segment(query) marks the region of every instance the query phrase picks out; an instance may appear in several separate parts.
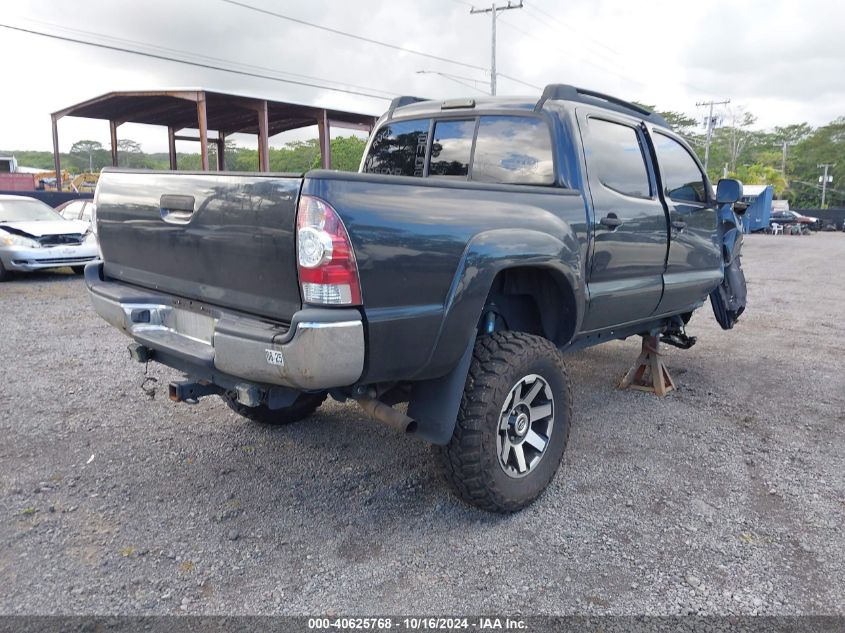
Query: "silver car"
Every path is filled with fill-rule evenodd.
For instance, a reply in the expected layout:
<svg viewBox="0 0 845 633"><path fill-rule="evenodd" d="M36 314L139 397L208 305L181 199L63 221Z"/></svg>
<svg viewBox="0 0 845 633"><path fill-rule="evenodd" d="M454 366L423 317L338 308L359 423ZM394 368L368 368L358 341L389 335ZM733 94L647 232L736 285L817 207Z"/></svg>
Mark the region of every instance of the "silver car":
<svg viewBox="0 0 845 633"><path fill-rule="evenodd" d="M5 281L13 271L32 271L46 268L71 267L75 273L81 274L86 264L99 258L96 238L88 221L66 219L43 202L24 196L0 195L0 281Z"/></svg>

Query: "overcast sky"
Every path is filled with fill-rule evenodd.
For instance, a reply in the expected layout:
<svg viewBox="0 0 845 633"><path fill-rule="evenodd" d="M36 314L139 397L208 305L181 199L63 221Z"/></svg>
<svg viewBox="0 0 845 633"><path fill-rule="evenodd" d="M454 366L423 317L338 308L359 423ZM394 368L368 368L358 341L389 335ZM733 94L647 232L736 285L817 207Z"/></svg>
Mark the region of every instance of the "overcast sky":
<svg viewBox="0 0 845 633"><path fill-rule="evenodd" d="M818 126L845 114L845 3L824 1L658 0L525 0L525 9L502 12L498 24L498 68L501 73L539 87L552 82L572 84L703 117L696 101L727 98L758 116L759 128L804 121ZM344 37L215 0L75 0L71 1L19 0L4 5L0 23L219 65L252 65L298 81L312 81L280 73L307 75L349 90L446 98L479 94L489 88L489 73ZM199 87L377 114L384 111L389 101L205 69L0 29L0 47L4 52L0 106L0 149L51 149L50 112L112 90ZM275 12L486 69L490 62L490 15L469 15L471 2L459 0L239 0ZM66 152L75 140L89 137L108 145L108 123L67 117L60 122L61 149ZM141 142L145 151L166 151L166 130L155 127L124 125L118 135ZM540 94L537 90L500 76L498 94ZM477 80L478 91L436 74L417 74L421 70L435 71ZM279 135L274 146L291 138ZM180 151L196 150L188 143Z"/></svg>

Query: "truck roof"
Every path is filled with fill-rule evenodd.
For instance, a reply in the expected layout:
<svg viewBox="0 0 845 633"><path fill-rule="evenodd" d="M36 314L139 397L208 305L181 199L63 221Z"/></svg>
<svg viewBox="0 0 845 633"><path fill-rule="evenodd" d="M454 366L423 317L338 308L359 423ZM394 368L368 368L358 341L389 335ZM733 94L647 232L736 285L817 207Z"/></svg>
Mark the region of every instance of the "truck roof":
<svg viewBox="0 0 845 633"><path fill-rule="evenodd" d="M485 96L459 99L433 100L410 96L397 97L392 102L384 118L389 120L395 115L425 115L438 114L444 111L477 109L487 111L500 109L511 110L540 111L547 101L565 101L582 103L633 116L659 126L671 129L667 121L660 115L638 105L606 94L565 84L548 84L539 98L528 96Z"/></svg>

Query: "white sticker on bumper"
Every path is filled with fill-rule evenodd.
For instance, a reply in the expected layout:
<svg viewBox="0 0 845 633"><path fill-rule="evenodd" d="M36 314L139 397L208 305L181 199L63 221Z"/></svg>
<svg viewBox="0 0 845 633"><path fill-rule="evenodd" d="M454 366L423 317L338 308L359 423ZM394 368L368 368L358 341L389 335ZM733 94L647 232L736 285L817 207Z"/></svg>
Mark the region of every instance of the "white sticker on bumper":
<svg viewBox="0 0 845 633"><path fill-rule="evenodd" d="M271 365L284 366L284 360L282 352L278 350L267 349L265 350L267 363Z"/></svg>

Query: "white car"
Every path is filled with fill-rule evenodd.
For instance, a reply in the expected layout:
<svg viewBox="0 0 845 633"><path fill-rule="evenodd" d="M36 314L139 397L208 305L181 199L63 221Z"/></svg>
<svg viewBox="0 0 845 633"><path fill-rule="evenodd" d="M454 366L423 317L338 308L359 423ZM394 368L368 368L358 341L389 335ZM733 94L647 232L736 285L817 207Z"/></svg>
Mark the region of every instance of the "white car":
<svg viewBox="0 0 845 633"><path fill-rule="evenodd" d="M91 230L90 223L80 220L68 220L44 203L26 196L0 195L0 281L5 281L13 271L32 271L46 268L71 267L75 273L81 274L86 264L98 259L98 247L96 237Z"/></svg>

